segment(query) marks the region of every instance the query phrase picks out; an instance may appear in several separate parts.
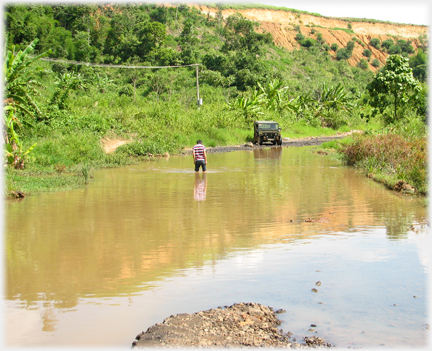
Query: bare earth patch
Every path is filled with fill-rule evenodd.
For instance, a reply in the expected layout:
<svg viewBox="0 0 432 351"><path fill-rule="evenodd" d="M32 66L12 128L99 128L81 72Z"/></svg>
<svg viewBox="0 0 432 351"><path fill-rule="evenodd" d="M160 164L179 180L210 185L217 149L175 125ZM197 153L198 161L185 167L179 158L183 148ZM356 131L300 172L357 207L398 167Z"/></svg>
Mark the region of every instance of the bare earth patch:
<svg viewBox="0 0 432 351"><path fill-rule="evenodd" d="M103 138L100 142L104 152L108 154L114 152L120 146L128 143L132 141L132 140L113 139L107 138Z"/></svg>

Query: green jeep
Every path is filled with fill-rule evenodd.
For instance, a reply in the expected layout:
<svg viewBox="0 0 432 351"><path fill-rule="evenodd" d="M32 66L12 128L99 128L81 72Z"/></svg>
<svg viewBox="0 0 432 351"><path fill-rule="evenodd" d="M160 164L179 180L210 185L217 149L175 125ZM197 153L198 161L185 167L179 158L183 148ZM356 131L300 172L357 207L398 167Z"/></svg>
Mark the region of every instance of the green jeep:
<svg viewBox="0 0 432 351"><path fill-rule="evenodd" d="M254 143L261 145L265 142L270 142L274 145L279 144L277 145L282 145L281 129L277 122L271 121L254 121Z"/></svg>

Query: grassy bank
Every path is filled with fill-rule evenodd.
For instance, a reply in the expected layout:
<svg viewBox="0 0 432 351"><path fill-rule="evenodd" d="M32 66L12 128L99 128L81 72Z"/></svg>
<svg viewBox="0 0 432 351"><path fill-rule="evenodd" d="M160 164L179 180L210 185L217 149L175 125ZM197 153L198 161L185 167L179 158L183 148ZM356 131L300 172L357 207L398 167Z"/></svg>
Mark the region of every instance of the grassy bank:
<svg viewBox="0 0 432 351"><path fill-rule="evenodd" d="M387 188L405 193L427 195L428 191L427 174L427 136L423 133L412 135L407 135L398 131L399 135L392 131L377 134L373 133L367 133L363 135L355 135L342 141L333 141L322 144L322 148L335 150L344 164L358 168L369 177L379 182L384 184Z"/></svg>

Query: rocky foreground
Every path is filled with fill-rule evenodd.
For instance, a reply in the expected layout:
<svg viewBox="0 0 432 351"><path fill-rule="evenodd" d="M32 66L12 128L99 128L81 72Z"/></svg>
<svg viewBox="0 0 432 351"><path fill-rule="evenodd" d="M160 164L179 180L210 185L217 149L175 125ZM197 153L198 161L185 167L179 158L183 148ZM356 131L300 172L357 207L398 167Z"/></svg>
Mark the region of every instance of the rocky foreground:
<svg viewBox="0 0 432 351"><path fill-rule="evenodd" d="M191 314L186 313L168 317L161 323L156 324L136 336L136 340L132 344L133 348L155 347L188 348L232 348L255 347L290 348L302 348L333 347L323 339L316 336L304 337L304 342L300 343L291 338L291 332L285 333L277 328L281 323L276 314L286 312L282 309L275 312L272 308L256 303L237 303L231 306L220 307Z"/></svg>

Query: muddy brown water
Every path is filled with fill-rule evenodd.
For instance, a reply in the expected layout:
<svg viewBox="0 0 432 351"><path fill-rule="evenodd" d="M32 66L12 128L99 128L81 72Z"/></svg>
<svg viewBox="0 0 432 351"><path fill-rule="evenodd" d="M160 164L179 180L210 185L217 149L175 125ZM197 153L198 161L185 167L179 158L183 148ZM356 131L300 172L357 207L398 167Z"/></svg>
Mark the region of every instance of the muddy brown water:
<svg viewBox="0 0 432 351"><path fill-rule="evenodd" d="M240 302L256 302L287 311L279 317L284 321L280 327L300 340L304 336L317 335L340 347L424 347L428 341L427 298L430 235L424 201L390 192L353 169L344 167L331 158L312 154L311 147L293 148L274 148L210 154L207 174L195 175L191 156L177 156L122 168L97 171L86 189L29 196L22 201L6 201L5 206L5 240L4 341L7 346L100 346L129 347L137 334L172 314L190 313Z"/></svg>

